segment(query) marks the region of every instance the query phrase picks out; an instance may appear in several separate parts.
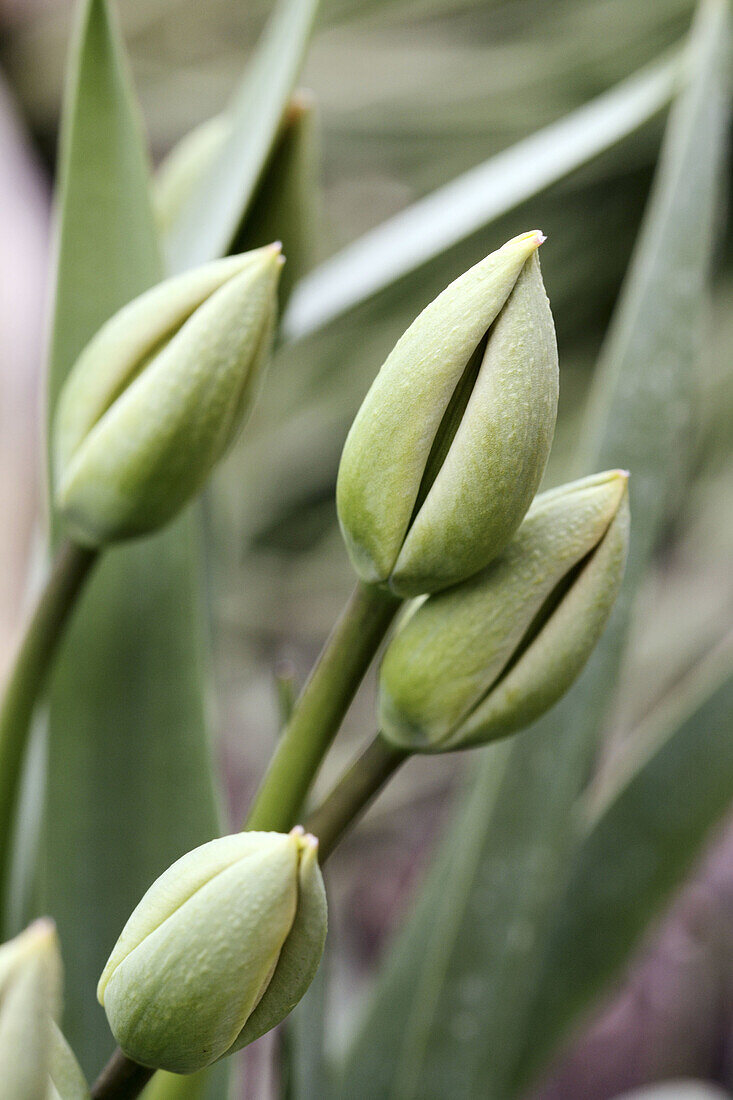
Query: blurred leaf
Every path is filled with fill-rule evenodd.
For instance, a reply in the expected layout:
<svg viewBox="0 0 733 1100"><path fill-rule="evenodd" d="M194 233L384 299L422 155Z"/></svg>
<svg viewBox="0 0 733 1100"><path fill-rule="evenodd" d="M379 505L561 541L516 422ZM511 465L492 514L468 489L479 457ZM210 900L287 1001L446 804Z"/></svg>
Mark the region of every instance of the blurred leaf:
<svg viewBox="0 0 733 1100"><path fill-rule="evenodd" d="M656 63L566 116L460 176L364 235L303 279L294 294L283 324L285 336L295 340L309 334L436 256L563 177L639 128L670 101L679 72L678 57Z"/></svg>
<svg viewBox="0 0 733 1100"><path fill-rule="evenodd" d="M231 128L218 156L202 176L169 233L166 245L169 270L176 272L226 253L248 207L275 143L285 110L302 63L319 0L279 0L229 111Z"/></svg>
<svg viewBox="0 0 733 1100"><path fill-rule="evenodd" d="M490 810L502 783L509 757L510 742L503 742L481 752L477 780L467 792L433 859L420 896L378 976L374 994L364 1024L348 1056L341 1086L342 1094L366 1100L378 1095L386 1100L402 1100L423 1095L423 1067L439 1001L449 976L449 968L463 931L466 899L480 866L482 850L494 823ZM462 1020L441 1019L440 1026L453 1034L463 1026ZM432 1095L464 1096L464 1092L446 1092L441 1084ZM478 968L484 969L482 960L474 960ZM475 1042L478 1035L473 1031L470 1039Z"/></svg>
<svg viewBox="0 0 733 1100"><path fill-rule="evenodd" d="M48 777L40 908L53 914L58 924L67 974L65 1031L87 1074L96 1072L114 1044L94 991L99 973L122 925L148 885L174 858L217 833L217 821L205 717L206 667L203 644L196 526L190 513L158 536L108 553L85 592L62 650L50 690ZM85 0L80 7L63 127L57 288L49 371L49 417L62 382L81 349L112 312L162 277L148 193L147 164L120 43L105 0Z"/></svg>
<svg viewBox="0 0 733 1100"><path fill-rule="evenodd" d="M651 919L658 914L687 874L711 831L730 808L733 792L733 644L729 643L722 652L706 661L675 703L672 722L666 714L642 740L645 747L642 757L592 815L587 834L573 862L569 880L550 932L540 987L529 1026L523 1069L528 1073L543 1059L626 963Z"/></svg>
<svg viewBox="0 0 733 1100"><path fill-rule="evenodd" d="M57 229L57 265L54 308L47 377L47 411L49 428L60 388L81 349L103 320L161 276L161 262L147 196L148 165L143 151L139 120L127 81L124 60L108 26L108 13L104 3L80 2L65 92L59 171L60 212ZM112 172L116 187L109 186Z"/></svg>
<svg viewBox="0 0 733 1100"><path fill-rule="evenodd" d="M280 1100L326 1100L333 1095L325 1054L325 1023L328 979L328 960L325 956L308 991L284 1022L281 1033L282 1047L278 1063L281 1075Z"/></svg>
<svg viewBox="0 0 733 1100"><path fill-rule="evenodd" d="M50 1065L49 1074L51 1080L48 1100L89 1100L89 1088L74 1054L57 1025L53 1022L51 1032Z"/></svg>
<svg viewBox="0 0 733 1100"><path fill-rule="evenodd" d="M467 848L479 849L459 891L449 891L439 882L425 888L434 928L449 921L451 934L427 942L417 920L402 938L347 1066L349 1096L367 1096L369 1080L389 1078L386 1095L408 1097L477 1096L505 1100L514 1095L514 1079L525 1052L527 1023L536 993L550 920L560 898L577 838L573 810L593 758L599 734L613 698L633 598L665 519L670 514L685 452L697 334L703 314L725 122L724 77L727 11L723 1L704 4L694 31L690 79L670 115L656 180L632 264L599 368L599 392L591 418L596 432L587 449L583 471L626 465L631 470L632 548L624 591L607 630L579 683L549 715L508 744L506 764L498 788L490 754L479 767L473 797L485 811L472 826L461 820L447 842L457 855ZM418 963L403 974L403 981L419 995L401 999L382 994L401 967L399 951L412 950ZM431 974L431 997L418 993Z"/></svg>

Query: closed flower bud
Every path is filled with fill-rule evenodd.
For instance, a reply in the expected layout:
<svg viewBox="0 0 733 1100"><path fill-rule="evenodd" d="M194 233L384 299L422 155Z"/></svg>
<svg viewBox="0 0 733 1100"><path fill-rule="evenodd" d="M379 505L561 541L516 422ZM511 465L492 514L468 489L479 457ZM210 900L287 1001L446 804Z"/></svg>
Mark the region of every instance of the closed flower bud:
<svg viewBox="0 0 733 1100"><path fill-rule="evenodd" d="M173 148L159 166L154 180L153 201L158 228L163 238L175 227L177 221L182 214L195 188L215 161L231 133L231 121L227 114L219 114L206 120L187 133Z"/></svg>
<svg viewBox="0 0 733 1100"><path fill-rule="evenodd" d="M52 1022L51 1029L50 1068L49 1074L50 1078L48 1094L45 1100L89 1100L90 1094L89 1088L76 1058L57 1025Z"/></svg>
<svg viewBox="0 0 733 1100"><path fill-rule="evenodd" d="M282 311L296 282L313 266L316 257L320 218L318 148L313 97L305 90L296 90L286 108L275 144L241 221L234 234L227 252L243 252L263 245L276 238L282 241L288 260L279 282L279 298ZM206 183L206 179L232 132L232 120L230 114L220 114L202 123L182 138L159 167L155 181L154 198L158 225L165 245L175 238L179 223L197 189Z"/></svg>
<svg viewBox="0 0 733 1100"><path fill-rule="evenodd" d="M455 588L426 599L405 622L386 651L380 674L380 719L385 738L397 746L413 751L432 752L470 747L513 733L534 721L564 694L581 670L600 636L621 584L628 542L627 474L612 470L539 495L516 535L500 556L480 573Z"/></svg>
<svg viewBox="0 0 733 1100"><path fill-rule="evenodd" d="M259 246L276 237L282 241L288 260L279 284L279 300L283 311L297 281L313 267L317 255L321 217L319 180L320 170L314 98L307 92L299 89L293 95L284 114L278 138L248 209L235 237L234 246L238 251Z"/></svg>
<svg viewBox="0 0 733 1100"><path fill-rule="evenodd" d="M2 1096L8 1100L38 1100L45 1097L50 1087L52 1032L53 1021L60 1013L61 966L55 929L51 921L44 919L37 921L19 936L0 947L0 1076Z"/></svg>
<svg viewBox="0 0 733 1100"><path fill-rule="evenodd" d="M159 284L116 313L95 336L77 361L60 395L53 438L53 473L55 504L71 534L84 544L99 545L151 532L170 520L199 490L232 441L248 410L256 381L269 348L276 311L276 295L281 259L277 245L215 262Z"/></svg>
<svg viewBox="0 0 733 1100"><path fill-rule="evenodd" d="M502 550L521 522L539 486L551 446L557 410L558 368L554 327L535 252L545 238L535 230L511 240L456 280L418 316L396 345L370 389L346 440L338 476L337 509L347 548L356 571L365 582L387 584L397 595L410 596L439 590L477 573Z"/></svg>
<svg viewBox="0 0 733 1100"><path fill-rule="evenodd" d="M315 839L296 829L289 834L246 832L211 841L180 858L150 888L129 919L105 967L98 986L98 995L120 1047L129 1057L144 1065L189 1074L244 1046L280 1022L295 1006L312 980L321 957L326 933L326 904Z"/></svg>

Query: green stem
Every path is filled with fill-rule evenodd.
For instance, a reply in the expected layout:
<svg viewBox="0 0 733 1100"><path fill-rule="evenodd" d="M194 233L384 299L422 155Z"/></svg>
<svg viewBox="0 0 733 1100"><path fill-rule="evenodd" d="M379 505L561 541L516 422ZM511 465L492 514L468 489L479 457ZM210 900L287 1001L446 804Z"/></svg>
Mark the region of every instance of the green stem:
<svg viewBox="0 0 733 1100"><path fill-rule="evenodd" d="M364 675L402 601L387 592L358 583L335 626L289 718L247 820L246 828L287 832L295 822L311 784ZM308 828L319 836L320 860L328 856L350 823L349 812L355 818L406 756L377 738L347 773L323 805L308 820ZM131 1100L139 1095L152 1074L117 1050L92 1089L93 1100ZM361 761L365 761L365 772L361 779L358 774ZM313 821L324 834L315 833Z"/></svg>
<svg viewBox="0 0 733 1100"><path fill-rule="evenodd" d="M112 1056L92 1088L91 1093L92 1100L131 1100L138 1096L154 1074L154 1070L140 1065L130 1059L118 1048Z"/></svg>
<svg viewBox="0 0 733 1100"><path fill-rule="evenodd" d="M346 833L356 822L387 781L410 755L407 751L392 747L378 734L344 774L321 805L306 818L305 829L319 839L319 861L322 865Z"/></svg>
<svg viewBox="0 0 733 1100"><path fill-rule="evenodd" d="M268 770L247 819L246 829L288 831L296 822L309 789L363 677L400 605L401 600L387 592L359 582L334 628L294 708L289 721L278 743Z"/></svg>
<svg viewBox="0 0 733 1100"><path fill-rule="evenodd" d="M86 578L97 557L97 551L86 549L65 541L58 550L49 576L31 617L7 679L0 709L0 895L6 902L13 840L13 833L22 768L35 706L44 687L47 675L68 618Z"/></svg>

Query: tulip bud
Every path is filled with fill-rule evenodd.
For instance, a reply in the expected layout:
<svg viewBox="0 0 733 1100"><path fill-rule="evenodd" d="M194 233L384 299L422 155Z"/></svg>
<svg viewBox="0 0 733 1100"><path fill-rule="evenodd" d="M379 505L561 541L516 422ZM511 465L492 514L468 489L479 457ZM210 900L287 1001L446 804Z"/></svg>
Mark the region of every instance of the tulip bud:
<svg viewBox="0 0 733 1100"><path fill-rule="evenodd" d="M282 242L288 258L279 286L279 300L283 311L297 281L313 267L317 255L321 217L319 181L320 177L319 151L314 97L302 89L293 94L284 114L277 140L243 221L236 234L234 244L238 251L259 246L277 236Z"/></svg>
<svg viewBox="0 0 733 1100"><path fill-rule="evenodd" d="M233 236L228 252L243 252L267 243L276 237L282 241L288 260L279 284L281 311L299 278L313 266L316 255L320 217L318 148L313 96L300 88L293 94L284 112L275 143L242 219ZM155 177L154 200L157 222L163 241L174 237L188 205L197 189L206 185L206 180L232 133L232 116L226 112L204 121L183 137L160 165Z"/></svg>
<svg viewBox="0 0 733 1100"><path fill-rule="evenodd" d="M0 1057L2 1096L12 1100L35 1100L46 1097L51 1066L52 1020L60 1013L61 966L55 929L51 921L45 919L37 921L17 937L0 947Z"/></svg>
<svg viewBox="0 0 733 1100"><path fill-rule="evenodd" d="M628 542L627 473L612 470L539 495L511 543L485 570L452 589L427 598L405 622L386 650L380 674L380 719L386 740L409 751L436 752L483 744L526 727L556 703L579 674L601 634L621 584Z"/></svg>
<svg viewBox="0 0 733 1100"><path fill-rule="evenodd" d="M98 545L154 531L173 517L199 490L232 441L250 405L253 389L270 344L276 310L276 291L281 261L278 244L250 253L215 262L159 284L116 313L93 338L73 368L59 398L53 441L55 503L71 534L84 544Z"/></svg>
<svg viewBox="0 0 733 1100"><path fill-rule="evenodd" d="M130 917L102 973L97 992L115 1037L125 1054L141 1064L180 1073L192 1073L253 1041L280 1021L292 1010L311 982L321 958L326 932L326 904L315 839L296 828L289 834L247 832L211 841L180 858L153 884Z"/></svg>
<svg viewBox="0 0 733 1100"><path fill-rule="evenodd" d="M46 1100L89 1100L90 1094L88 1086L77 1060L57 1025L51 1023L50 1074L49 1088Z"/></svg>
<svg viewBox="0 0 733 1100"><path fill-rule="evenodd" d="M558 369L554 327L535 252L545 238L535 230L513 239L456 280L418 316L395 346L368 393L347 437L338 474L337 501L340 523L354 568L365 582L387 584L397 595L412 596L450 586L479 571L500 552L517 529L537 490L549 455L557 411Z"/></svg>
<svg viewBox="0 0 733 1100"><path fill-rule="evenodd" d="M206 120L187 133L173 148L157 170L154 181L153 199L157 225L162 237L166 236L174 227L185 208L195 188L215 161L231 133L231 120L227 114L219 114Z"/></svg>

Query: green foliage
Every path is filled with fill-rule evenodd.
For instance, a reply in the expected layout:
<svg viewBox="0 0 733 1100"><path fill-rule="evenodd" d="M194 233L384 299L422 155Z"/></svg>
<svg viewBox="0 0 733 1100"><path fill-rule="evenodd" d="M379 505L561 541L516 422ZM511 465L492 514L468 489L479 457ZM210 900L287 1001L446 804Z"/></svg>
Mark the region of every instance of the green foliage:
<svg viewBox="0 0 733 1100"><path fill-rule="evenodd" d="M551 923L537 998L526 1031L534 1040L526 1046L522 1071L523 1078L542 1063L580 1015L624 967L642 934L693 865L711 831L729 809L733 787L733 751L729 734L733 705L732 651L730 645L705 663L675 702L674 715L656 719L641 741L632 754L632 765L604 798L602 807L591 807L584 838L571 866L569 879Z"/></svg>
<svg viewBox="0 0 733 1100"><path fill-rule="evenodd" d="M324 327L382 290L391 288L403 278L541 192L639 129L669 102L680 74L680 59L677 55L658 61L573 112L473 168L371 230L323 263L310 277L304 278L284 319L284 333L292 339L300 339Z"/></svg>

